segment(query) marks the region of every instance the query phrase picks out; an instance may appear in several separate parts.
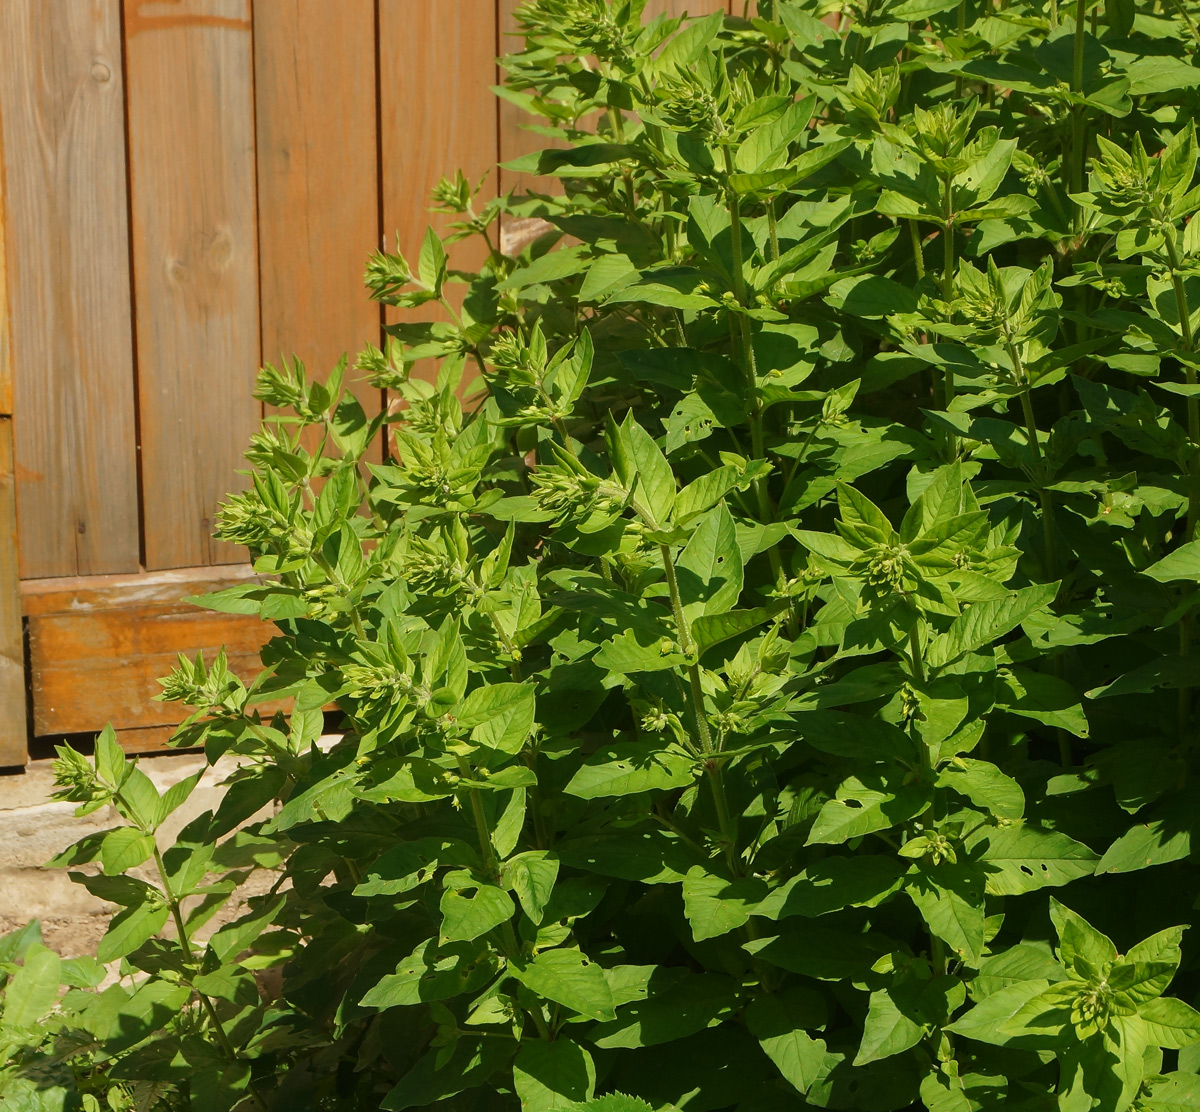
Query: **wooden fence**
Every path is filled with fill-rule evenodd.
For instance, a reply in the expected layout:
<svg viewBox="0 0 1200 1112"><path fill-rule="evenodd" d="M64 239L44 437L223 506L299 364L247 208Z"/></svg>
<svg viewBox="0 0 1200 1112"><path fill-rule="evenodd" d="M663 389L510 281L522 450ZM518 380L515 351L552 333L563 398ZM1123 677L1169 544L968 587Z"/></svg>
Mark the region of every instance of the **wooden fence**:
<svg viewBox="0 0 1200 1112"><path fill-rule="evenodd" d="M24 764L28 737L92 731L111 720L131 750L156 747L179 711L149 700L178 651L211 651L226 642L247 665L264 634L259 623L191 610L179 598L246 573L244 551L212 540L214 507L240 481L235 473L262 409L250 392L259 363L295 352L316 372L380 337L381 313L362 291L363 262L385 234L411 256L429 222L428 192L442 175L459 169L494 192L520 184L496 165L541 145L515 109L492 94L517 0L3 0L0 17L0 767ZM724 7L725 0L650 0L647 11L701 14Z"/></svg>

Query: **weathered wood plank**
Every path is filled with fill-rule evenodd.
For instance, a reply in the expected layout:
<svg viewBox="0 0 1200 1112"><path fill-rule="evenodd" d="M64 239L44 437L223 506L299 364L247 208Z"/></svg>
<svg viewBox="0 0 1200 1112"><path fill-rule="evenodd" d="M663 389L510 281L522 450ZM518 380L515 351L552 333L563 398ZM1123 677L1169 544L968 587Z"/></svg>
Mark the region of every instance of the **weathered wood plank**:
<svg viewBox="0 0 1200 1112"><path fill-rule="evenodd" d="M177 724L188 712L179 704L155 702L152 698L161 691L157 681L173 668L180 650L192 656L202 652L208 661L224 645L231 669L247 681L261 669L257 650L274 632L274 627L248 616L217 614L178 602L32 615L28 619L33 707L33 732L37 736L98 730L108 722L118 729Z"/></svg>
<svg viewBox="0 0 1200 1112"><path fill-rule="evenodd" d="M0 415L0 767L23 766L27 759L26 692L21 611L17 560L15 486L13 472L12 419ZM0 330L3 326L4 303L0 300Z"/></svg>
<svg viewBox="0 0 1200 1112"><path fill-rule="evenodd" d="M21 413L14 431L21 522L20 563L24 577L135 570L139 557L137 472L119 0L74 0L70 3L0 3L0 112L4 135L8 276L12 323L13 406Z"/></svg>
<svg viewBox="0 0 1200 1112"><path fill-rule="evenodd" d="M366 258L379 245L379 218L375 68L375 13L373 0L272 0L254 5L254 38L262 346L264 360L273 362L294 353L306 363L311 377L322 379L345 352L352 362L367 341L379 343L380 310L366 295L362 279ZM370 415L379 411L379 392L361 384L354 391Z"/></svg>
<svg viewBox="0 0 1200 1112"><path fill-rule="evenodd" d="M435 0L379 0L379 45L381 72L381 122L383 229L390 244L394 234L400 249L414 264L427 225L444 230L450 218L430 212L430 192L440 179L461 170L474 185L488 175L483 197L495 196L495 164L497 160L496 99L490 88L496 83L496 9L494 0L457 0L453 5ZM454 256L452 266L476 269L486 256L486 249L470 241Z"/></svg>
<svg viewBox="0 0 1200 1112"><path fill-rule="evenodd" d="M258 426L262 410L251 394L260 355L250 0L125 0L134 268L141 427L145 565L149 570L242 561L245 551L212 539L214 511L224 495L244 482L235 475L250 435Z"/></svg>
<svg viewBox="0 0 1200 1112"><path fill-rule="evenodd" d="M21 585L22 613L27 617L64 613L91 612L127 606L175 606L187 597L207 593L258 578L249 564L212 567L183 568L144 574L56 578L24 581Z"/></svg>

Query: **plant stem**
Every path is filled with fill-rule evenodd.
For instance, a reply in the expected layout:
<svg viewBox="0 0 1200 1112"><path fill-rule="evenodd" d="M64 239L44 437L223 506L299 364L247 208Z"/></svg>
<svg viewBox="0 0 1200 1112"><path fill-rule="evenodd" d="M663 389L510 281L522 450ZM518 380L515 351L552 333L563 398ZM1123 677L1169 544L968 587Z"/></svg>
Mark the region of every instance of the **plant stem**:
<svg viewBox="0 0 1200 1112"><path fill-rule="evenodd" d="M918 682L924 683L925 676L918 625L915 620L909 632L909 642L910 662L914 675Z"/></svg>
<svg viewBox="0 0 1200 1112"><path fill-rule="evenodd" d="M919 280L925 277L925 267L923 255L922 240L916 219L908 219L907 222L909 227L917 276Z"/></svg>
<svg viewBox="0 0 1200 1112"><path fill-rule="evenodd" d="M664 565L681 652L690 657L693 655L694 647L684 612L676 574L673 556L669 545L660 543L659 548ZM704 708L704 702L698 662L692 660L687 667L693 716L696 724L695 742L698 754L710 755L715 751Z"/></svg>
<svg viewBox="0 0 1200 1112"><path fill-rule="evenodd" d="M948 320L953 314L954 277L955 261L953 197L952 178L947 174L943 180L943 263L942 286L943 299L947 307ZM944 370L944 406L948 409L955 395L955 387L953 370L948 364Z"/></svg>
<svg viewBox="0 0 1200 1112"><path fill-rule="evenodd" d="M743 313L737 313L743 369L746 382L753 459L765 459L762 410L758 390L756 366L748 318ZM748 300L744 271L741 212L739 195L728 182L734 171L732 151L728 144L722 146L726 176L726 189L731 221L734 295L740 307L748 308ZM774 519L765 477L754 480L753 486L758 504L760 522L766 526ZM786 580L780 555L773 546L768 553L773 573L777 583L781 588Z"/></svg>
<svg viewBox="0 0 1200 1112"><path fill-rule="evenodd" d="M778 261L780 254L774 197L767 199L766 207L771 253L771 261Z"/></svg>
<svg viewBox="0 0 1200 1112"><path fill-rule="evenodd" d="M193 960L193 952L183 917L180 903L173 890L161 852L156 845L152 854L159 877L177 932L179 943L189 963ZM193 986L201 1005L209 1019L218 1043L229 1061L237 1063L240 1059L227 1034L212 1002L207 995ZM265 1111L267 1104L260 1095L248 1086L248 1092L259 1108Z"/></svg>
<svg viewBox="0 0 1200 1112"><path fill-rule="evenodd" d="M1072 139L1070 180L1072 193L1078 193L1083 191L1083 178L1086 114L1085 106L1077 104L1072 106ZM1076 0L1073 67L1071 89L1077 95L1083 94L1085 35L1085 0ZM1075 217L1076 231L1081 225L1084 211L1077 205Z"/></svg>
<svg viewBox="0 0 1200 1112"><path fill-rule="evenodd" d="M1190 31L1199 45L1200 43L1200 31L1188 12L1185 4L1180 0L1173 0L1174 7L1183 18L1187 24Z"/></svg>

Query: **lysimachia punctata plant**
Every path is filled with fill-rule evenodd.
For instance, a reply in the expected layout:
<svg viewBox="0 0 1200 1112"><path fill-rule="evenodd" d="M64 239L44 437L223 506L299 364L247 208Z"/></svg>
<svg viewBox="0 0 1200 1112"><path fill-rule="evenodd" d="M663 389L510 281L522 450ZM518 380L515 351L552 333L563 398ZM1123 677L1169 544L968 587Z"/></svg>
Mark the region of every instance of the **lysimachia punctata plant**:
<svg viewBox="0 0 1200 1112"><path fill-rule="evenodd" d="M1200 1108L1200 977L1189 931L1200 887L1190 841L1200 821L1197 608L1200 577L1200 252L1196 3L763 0L731 16L647 17L639 0L535 0L523 6L503 97L527 111L545 149L510 163L528 191L497 199L457 175L435 191L450 231L427 236L416 259L385 250L369 259L366 284L387 310L387 340L318 380L296 360L262 370L257 394L272 412L248 451L251 481L221 508L219 536L249 548L262 579L198 601L275 622L262 673L247 686L220 659L182 661L163 694L195 709L175 742L242 759L221 803L160 853L154 832L189 789L161 796L106 735L92 760L63 751L61 791L88 810L114 803L122 824L61 856L91 890L121 906L97 955L124 975L101 992L99 965L61 962L28 932L0 944L8 985L1 1036L15 1047L0 1084L28 1095L37 1069L97 1108L561 1110L783 1112L794 1108L1150 1112ZM243 914L209 935L204 922L254 881ZM365 383L393 404L370 419L349 390ZM476 241L479 271L458 265L462 240ZM341 740L317 745L332 706Z"/></svg>

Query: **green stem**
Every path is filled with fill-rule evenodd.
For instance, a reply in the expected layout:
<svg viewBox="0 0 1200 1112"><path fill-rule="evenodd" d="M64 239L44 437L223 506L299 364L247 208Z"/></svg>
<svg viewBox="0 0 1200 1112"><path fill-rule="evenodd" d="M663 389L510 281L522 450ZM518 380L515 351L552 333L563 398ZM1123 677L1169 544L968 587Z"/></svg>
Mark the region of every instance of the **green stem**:
<svg viewBox="0 0 1200 1112"><path fill-rule="evenodd" d="M737 313L742 365L746 383L752 455L754 459L765 459L762 406L758 393L756 365L748 319L744 313ZM725 143L722 147L726 177L726 189L731 221L734 295L740 307L748 308L748 295L745 281L740 198L728 181L734 172L732 149ZM758 478L753 483L761 524L770 524L774 518L765 478ZM786 580L779 551L773 547L768 552L774 578L781 589Z"/></svg>
<svg viewBox="0 0 1200 1112"><path fill-rule="evenodd" d="M922 241L918 225L914 218L907 221L909 227L912 244L914 260L918 279L924 278L926 273L923 255Z"/></svg>
<svg viewBox="0 0 1200 1112"><path fill-rule="evenodd" d="M1164 238L1171 269L1171 277L1184 347L1189 353L1194 350L1194 338L1191 326L1190 309L1173 224L1164 218ZM1184 539L1189 542L1195 538L1198 518L1200 514L1200 474L1196 474L1197 464L1193 458L1188 485L1188 507ZM1186 401L1189 439L1194 453L1200 442L1200 398L1189 392ZM1190 724L1192 691L1190 686L1181 686L1178 691L1177 713L1180 733L1186 731ZM1181 618L1179 625L1179 651L1181 656L1189 656L1192 642L1192 616L1189 612ZM1187 385L1194 387L1196 383L1196 370L1185 362L1184 368Z"/></svg>
<svg viewBox="0 0 1200 1112"><path fill-rule="evenodd" d="M736 841L736 828L730 812L724 786L722 768L719 761L713 760L706 765L706 772L713 798L715 811L722 838L725 843L726 859L732 872L737 876L740 872Z"/></svg>
<svg viewBox="0 0 1200 1112"><path fill-rule="evenodd" d="M694 647L684 612L670 545L660 544L659 548L664 565L681 652L690 657L693 655ZM695 745L698 754L710 755L715 751L705 711L698 661L692 660L687 667L693 715L696 725Z"/></svg>
<svg viewBox="0 0 1200 1112"><path fill-rule="evenodd" d="M965 36L966 28L966 0L959 0L957 11L957 33L960 38ZM963 86L963 79L960 73L955 79L955 92L954 94L956 99L962 96Z"/></svg>
<svg viewBox="0 0 1200 1112"><path fill-rule="evenodd" d="M918 682L925 683L925 674L918 627L918 623L914 622L909 632L909 642L910 662L913 673Z"/></svg>
<svg viewBox="0 0 1200 1112"><path fill-rule="evenodd" d="M955 256L953 198L952 178L947 174L943 180L943 259L942 292L947 308L948 319L953 316L954 272L956 263ZM955 395L955 387L953 371L948 364L944 370L944 405L948 409Z"/></svg>
<svg viewBox="0 0 1200 1112"><path fill-rule="evenodd" d="M1191 33L1196 40L1200 45L1200 31L1188 12L1184 3L1180 0L1172 0L1176 9L1186 22Z"/></svg>
<svg viewBox="0 0 1200 1112"><path fill-rule="evenodd" d="M766 207L771 253L771 261L777 261L780 256L775 203L774 197L767 199Z"/></svg>
<svg viewBox="0 0 1200 1112"><path fill-rule="evenodd" d="M193 958L192 948L183 917L180 903L172 888L162 855L159 849L155 846L153 857L177 932L179 943L190 963ZM236 1062L240 1060L210 999L193 986L201 1004L212 1025L217 1041L229 1061ZM250 1086L248 1091L258 1107L265 1111L267 1102Z"/></svg>
<svg viewBox="0 0 1200 1112"><path fill-rule="evenodd" d="M1031 399L1031 384L1016 343L1010 341L1006 345L1020 388L1020 399L1027 435L1035 461L1040 465L1043 459ZM1056 548L1054 537L1054 512L1051 497L1044 488L1045 478L1038 467L1037 485L1042 515L1043 539L1046 556L1048 575L1053 576L1057 567Z"/></svg>
<svg viewBox="0 0 1200 1112"><path fill-rule="evenodd" d="M1070 181L1072 193L1083 192L1083 183L1086 114L1084 105L1072 105L1072 140ZM1083 93L1085 34L1086 27L1085 14L1086 0L1077 0L1075 14L1073 68L1071 90L1079 96ZM1082 223L1083 210L1077 207L1075 223L1077 231Z"/></svg>

